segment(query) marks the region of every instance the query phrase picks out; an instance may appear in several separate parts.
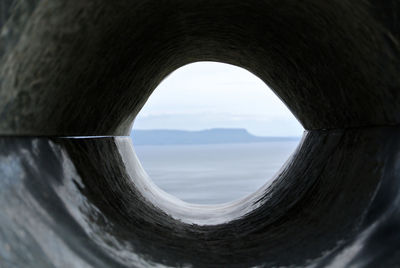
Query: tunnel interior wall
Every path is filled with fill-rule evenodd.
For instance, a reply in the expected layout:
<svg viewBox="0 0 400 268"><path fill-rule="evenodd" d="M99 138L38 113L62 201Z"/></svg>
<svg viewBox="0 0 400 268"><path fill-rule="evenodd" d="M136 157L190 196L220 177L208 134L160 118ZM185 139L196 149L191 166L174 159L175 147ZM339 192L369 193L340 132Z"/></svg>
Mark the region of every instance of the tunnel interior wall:
<svg viewBox="0 0 400 268"><path fill-rule="evenodd" d="M0 204L0 267L145 267L161 265L176 267L186 266L201 267L299 267L396 267L400 264L399 242L399 135L400 1L322 1L312 0L302 1L164 0L122 1L8 0L0 4ZM261 78L284 102L306 129L302 142L271 185L266 185L250 196L228 205L202 209L171 199L152 185L137 159L128 135L134 119L156 86L173 71L186 64L203 60L223 62L243 67Z"/></svg>

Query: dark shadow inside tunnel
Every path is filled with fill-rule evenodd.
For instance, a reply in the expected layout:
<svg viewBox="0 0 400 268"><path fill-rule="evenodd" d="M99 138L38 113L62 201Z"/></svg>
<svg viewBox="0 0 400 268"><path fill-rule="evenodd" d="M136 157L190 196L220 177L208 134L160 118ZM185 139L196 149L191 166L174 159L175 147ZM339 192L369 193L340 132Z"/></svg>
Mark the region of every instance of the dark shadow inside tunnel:
<svg viewBox="0 0 400 268"><path fill-rule="evenodd" d="M6 0L0 4L0 201L0 266L77 267L187 266L200 267L327 267L396 267L400 262L398 229L400 200L399 168L400 134L400 32L398 0L304 1L167 0L119 1L93 0L80 1L54 0ZM277 179L238 202L207 207L188 204L166 195L153 185L137 159L129 135L135 118L154 90L169 74L180 67L198 61L216 61L238 66L250 71L271 87L304 127L305 132L299 146L277 175Z"/></svg>

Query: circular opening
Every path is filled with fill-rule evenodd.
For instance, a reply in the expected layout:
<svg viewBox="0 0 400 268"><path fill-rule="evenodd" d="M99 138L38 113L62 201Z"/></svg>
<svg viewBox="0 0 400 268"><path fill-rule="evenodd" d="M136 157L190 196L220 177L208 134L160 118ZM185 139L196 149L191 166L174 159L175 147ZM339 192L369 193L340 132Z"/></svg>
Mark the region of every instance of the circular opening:
<svg viewBox="0 0 400 268"><path fill-rule="evenodd" d="M198 62L181 67L165 79L155 90L137 117L131 134L136 152L144 168L155 184L168 193L188 203L201 204L217 204L229 202L249 195L271 180L286 160L298 145L303 128L293 115L277 96L258 78L246 70L227 64L211 62Z"/></svg>

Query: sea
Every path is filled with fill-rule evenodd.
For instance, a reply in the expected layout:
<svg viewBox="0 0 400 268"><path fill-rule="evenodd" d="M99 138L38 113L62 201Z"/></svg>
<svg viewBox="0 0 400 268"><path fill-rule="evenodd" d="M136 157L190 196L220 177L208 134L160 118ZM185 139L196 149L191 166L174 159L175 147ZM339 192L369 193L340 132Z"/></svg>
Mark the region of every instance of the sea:
<svg viewBox="0 0 400 268"><path fill-rule="evenodd" d="M165 191L186 202L197 204L220 204L236 200L252 193L271 180L294 151L301 140L293 141L277 141L253 143L214 144L198 145L140 145L134 146L137 155L142 165L155 184Z"/></svg>

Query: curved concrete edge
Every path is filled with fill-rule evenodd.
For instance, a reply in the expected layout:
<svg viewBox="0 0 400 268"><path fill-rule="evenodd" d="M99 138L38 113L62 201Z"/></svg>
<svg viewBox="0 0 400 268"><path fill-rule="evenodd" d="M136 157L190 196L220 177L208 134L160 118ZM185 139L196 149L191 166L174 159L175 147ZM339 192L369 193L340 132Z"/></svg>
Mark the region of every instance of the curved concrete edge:
<svg viewBox="0 0 400 268"><path fill-rule="evenodd" d="M1 202L4 209L0 218L3 247L0 252L3 263L14 264L38 263L38 267L87 264L98 267L163 264L169 266L191 265L195 267L288 266L362 266L392 264L400 262L397 252L400 239L397 235L399 183L394 179L398 158L400 129L387 127L357 130L309 132L298 150L272 184L263 188L245 201L232 206L232 211L223 216L227 221L211 225L195 222L196 212L200 220L204 211L192 207L193 215L188 214L186 219L181 218L182 203L171 201L163 208L158 202L164 202L162 194L146 183L147 177L126 166L126 153L120 151L121 144L129 143L128 138L109 138L89 139L1 138ZM222 214L217 207L211 207L206 211L217 218ZM19 256L24 252L31 252L25 259ZM141 188L145 183L148 188L147 193ZM153 201L148 195L156 195Z"/></svg>
<svg viewBox="0 0 400 268"><path fill-rule="evenodd" d="M0 267L69 267L190 266L199 267L288 266L333 267L394 267L400 263L398 159L400 111L400 24L398 20L400 0L321 1L317 0L294 1L176 0L111 1L101 0L34 0L18 1L4 0L0 8L0 146ZM220 61L243 67L258 76L271 87L309 131L298 150L277 176L275 181L240 202L218 207L198 208L167 197L150 183L136 159L127 138L72 139L20 137L15 136L90 136L127 135L135 117L153 90L169 73L186 64L202 60Z"/></svg>
<svg viewBox="0 0 400 268"><path fill-rule="evenodd" d="M310 130L358 127L376 125L395 125L400 123L400 112L397 104L400 100L400 56L398 14L398 1L387 0L381 1L333 1L307 0L300 3L289 1L250 1L220 0L216 1L156 0L137 1L123 0L117 3L103 0L69 1L63 0L23 1L23 8L15 9L4 22L2 32L16 32L3 40L6 48L0 62L0 134L7 135L61 136L127 135L135 117L155 87L171 72L188 63L205 60L224 62L243 67L259 77L272 88L304 126Z"/></svg>

